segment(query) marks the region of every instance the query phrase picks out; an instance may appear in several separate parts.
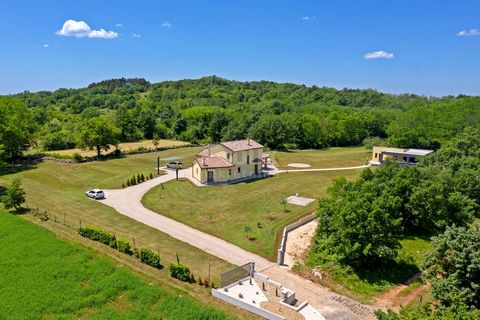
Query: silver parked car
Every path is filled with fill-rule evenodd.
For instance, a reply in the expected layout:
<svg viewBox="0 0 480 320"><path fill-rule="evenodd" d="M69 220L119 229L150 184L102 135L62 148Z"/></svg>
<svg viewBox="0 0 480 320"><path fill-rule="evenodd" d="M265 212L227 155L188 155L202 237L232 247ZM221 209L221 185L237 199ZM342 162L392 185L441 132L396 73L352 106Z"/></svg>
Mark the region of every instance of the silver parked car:
<svg viewBox="0 0 480 320"><path fill-rule="evenodd" d="M96 200L105 198L105 195L103 191L99 189L93 189L86 192L86 196L93 199L97 199Z"/></svg>
<svg viewBox="0 0 480 320"><path fill-rule="evenodd" d="M175 168L181 169L183 166L182 162L174 161L170 162L165 166L168 168L173 169L177 169Z"/></svg>

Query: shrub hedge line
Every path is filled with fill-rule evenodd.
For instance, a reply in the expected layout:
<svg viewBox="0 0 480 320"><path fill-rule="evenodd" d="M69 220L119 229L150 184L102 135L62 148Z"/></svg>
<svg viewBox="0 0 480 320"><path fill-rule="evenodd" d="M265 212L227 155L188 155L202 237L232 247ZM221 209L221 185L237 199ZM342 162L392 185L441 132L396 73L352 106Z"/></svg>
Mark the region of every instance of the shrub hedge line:
<svg viewBox="0 0 480 320"><path fill-rule="evenodd" d="M115 234L106 231L92 226L80 226L77 232L83 237L100 242L118 250L120 252L135 256L143 263L159 269L163 268L160 261L160 257L158 254L147 248L140 248L140 250L131 247L129 241L122 239L117 239ZM188 267L179 263L178 256L177 257L178 264L170 264L169 270L172 277L185 282L195 283L196 281L193 275ZM208 287L208 283L207 280L205 286ZM205 285L202 281L201 285ZM201 281L200 277L198 281Z"/></svg>

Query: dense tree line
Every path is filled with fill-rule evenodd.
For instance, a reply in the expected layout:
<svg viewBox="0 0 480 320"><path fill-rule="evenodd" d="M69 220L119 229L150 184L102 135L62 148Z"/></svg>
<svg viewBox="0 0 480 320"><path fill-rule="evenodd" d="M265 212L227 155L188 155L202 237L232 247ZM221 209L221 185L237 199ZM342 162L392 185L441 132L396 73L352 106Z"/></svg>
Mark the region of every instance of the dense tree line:
<svg viewBox="0 0 480 320"><path fill-rule="evenodd" d="M167 138L180 139L194 143L207 143L251 137L271 148L318 148L357 145L370 138L387 139L384 143L402 147L436 148L469 125L480 127L480 97L454 97L432 98L413 95L390 95L371 90L336 89L323 87L276 83L267 81L237 82L212 76L194 80L168 81L153 84L143 79L116 79L101 81L80 89L59 89L52 92L25 92L6 97L0 97L0 113L7 116L0 118L0 142L3 158L12 159L19 156L24 148L34 143L46 150L56 150L86 145L85 140L89 135L81 131L97 122L94 118L102 118L97 124L109 124L109 144L155 138ZM13 126L16 137L8 134ZM99 144L87 146L98 150Z"/></svg>
<svg viewBox="0 0 480 320"><path fill-rule="evenodd" d="M358 268L378 267L392 262L397 256L401 239L412 234L433 235L433 248L424 262L426 277L432 279L432 293L440 307L435 313L440 319L441 313L450 314L454 308L464 305L467 311L471 308L479 308L480 268L480 230L478 226L471 227L472 222L480 216L480 130L469 127L462 132L436 152L423 158L417 166L402 167L395 163L389 163L374 170L366 169L356 181L350 182L343 178L337 179L329 189L330 198L320 200L318 213L319 221L315 243L309 261L315 265L334 262ZM383 319L397 319L395 314L382 314ZM403 319L430 319L426 316L418 318L405 315Z"/></svg>

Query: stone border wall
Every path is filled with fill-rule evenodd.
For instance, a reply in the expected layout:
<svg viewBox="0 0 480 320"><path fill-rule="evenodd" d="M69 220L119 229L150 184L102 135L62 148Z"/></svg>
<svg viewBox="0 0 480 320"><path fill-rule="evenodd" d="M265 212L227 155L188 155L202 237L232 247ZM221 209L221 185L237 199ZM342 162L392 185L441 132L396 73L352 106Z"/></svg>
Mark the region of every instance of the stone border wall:
<svg viewBox="0 0 480 320"><path fill-rule="evenodd" d="M288 234L289 232L298 228L316 219L317 217L316 213L314 211L314 213L299 219L299 220L291 224L286 226L283 231L282 238L280 244L280 248L278 249L277 260L277 264L279 265L283 265L284 263L285 254L286 250L286 245Z"/></svg>

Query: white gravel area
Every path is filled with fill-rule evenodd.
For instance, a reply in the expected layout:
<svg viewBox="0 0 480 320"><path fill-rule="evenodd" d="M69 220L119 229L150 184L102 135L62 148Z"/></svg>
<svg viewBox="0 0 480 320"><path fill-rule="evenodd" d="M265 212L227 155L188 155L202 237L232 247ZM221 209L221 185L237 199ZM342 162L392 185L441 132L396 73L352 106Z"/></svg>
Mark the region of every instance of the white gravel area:
<svg viewBox="0 0 480 320"><path fill-rule="evenodd" d="M315 199L297 196L291 196L287 198L286 199L287 203L301 206L306 206L311 203L315 201Z"/></svg>
<svg viewBox="0 0 480 320"><path fill-rule="evenodd" d="M290 163L286 166L296 168L310 168L311 166L311 165L303 163Z"/></svg>

